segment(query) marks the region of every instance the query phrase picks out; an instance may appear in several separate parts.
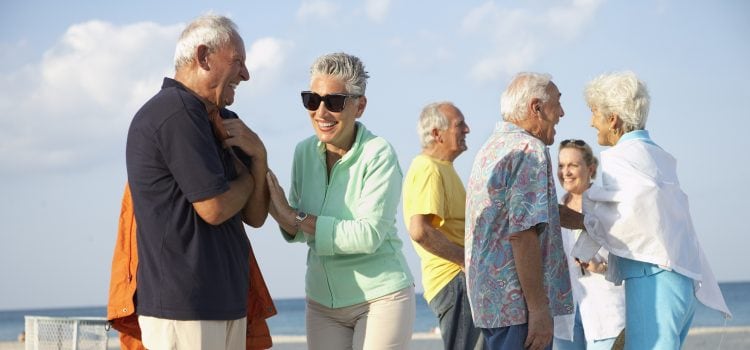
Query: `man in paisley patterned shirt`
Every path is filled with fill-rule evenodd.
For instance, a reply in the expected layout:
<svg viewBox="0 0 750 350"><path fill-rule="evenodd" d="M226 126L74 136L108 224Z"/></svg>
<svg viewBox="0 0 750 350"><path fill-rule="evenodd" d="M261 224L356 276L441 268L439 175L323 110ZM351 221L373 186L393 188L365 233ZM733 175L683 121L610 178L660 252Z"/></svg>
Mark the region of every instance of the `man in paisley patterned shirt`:
<svg viewBox="0 0 750 350"><path fill-rule="evenodd" d="M501 111L504 121L498 123L494 131L476 156L467 188L465 255L468 294L475 325L481 328L489 349L550 349L553 332L553 316L572 313L573 309L571 290L561 236L557 197L553 178L554 174L547 146L554 143L555 127L564 113L560 100L561 94L549 75L536 73L521 73L515 76L502 95Z"/></svg>

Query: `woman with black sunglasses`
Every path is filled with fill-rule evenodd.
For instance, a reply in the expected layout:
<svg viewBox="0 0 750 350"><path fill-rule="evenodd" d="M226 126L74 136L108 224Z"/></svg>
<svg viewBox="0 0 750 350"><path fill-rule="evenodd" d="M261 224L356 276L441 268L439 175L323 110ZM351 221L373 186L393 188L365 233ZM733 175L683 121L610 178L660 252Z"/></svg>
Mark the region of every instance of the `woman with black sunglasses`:
<svg viewBox="0 0 750 350"><path fill-rule="evenodd" d="M698 241L691 219L687 197L680 187L676 171L676 159L653 141L645 129L650 100L645 84L630 71L602 75L590 81L585 90L586 101L592 112L591 122L596 131L599 145L613 146L601 153L602 173L602 186L592 186L583 197L583 216L564 206L560 207L562 225L569 228L583 228L585 223L586 234L582 234L578 241L594 243L576 245L581 247L601 245L610 252L607 279L619 284L624 282L626 303L625 349L681 349L693 318L698 302L723 313L727 318L731 315ZM581 249L581 256L590 255Z"/></svg>
<svg viewBox="0 0 750 350"><path fill-rule="evenodd" d="M312 65L310 89L301 93L303 105L307 110L316 135L297 144L292 167L292 182L288 202L275 176L270 171L268 177L271 196L271 214L281 227L284 238L290 242L305 242L308 246L306 284L306 316L307 344L309 349L406 349L410 341L416 312L413 279L402 251L402 243L397 234L395 215L401 194L402 176L395 150L386 140L371 133L357 119L361 117L367 104L365 93L367 74L362 63L357 57L342 52L320 56Z"/></svg>
<svg viewBox="0 0 750 350"><path fill-rule="evenodd" d="M616 286L605 279L608 263L608 252L601 248L588 263L580 261L570 254L577 239L582 233L582 229L574 230L562 228L561 233L569 269L570 279L575 307L574 314L554 316L554 348L558 350L577 350L612 349L615 339L625 326L625 308L624 291L622 286ZM562 187L566 192L562 197L562 205L578 212L582 211L583 194L591 185L596 175L598 161L589 145L582 140L570 139L560 142L558 157L558 179Z"/></svg>

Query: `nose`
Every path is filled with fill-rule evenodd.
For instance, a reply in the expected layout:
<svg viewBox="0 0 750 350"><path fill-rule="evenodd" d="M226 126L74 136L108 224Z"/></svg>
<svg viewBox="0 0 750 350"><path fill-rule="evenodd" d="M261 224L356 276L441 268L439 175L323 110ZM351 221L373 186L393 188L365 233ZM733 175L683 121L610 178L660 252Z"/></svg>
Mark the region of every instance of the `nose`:
<svg viewBox="0 0 750 350"><path fill-rule="evenodd" d="M246 66L244 62L243 61L242 66L240 72L240 76L243 81L248 81L250 77L249 71Z"/></svg>
<svg viewBox="0 0 750 350"><path fill-rule="evenodd" d="M325 105L324 101L320 101L320 103L317 109L313 111L310 111L310 113L314 116L321 116L325 115L329 112L325 106Z"/></svg>
<svg viewBox="0 0 750 350"><path fill-rule="evenodd" d="M466 124L464 129L464 133L466 134L470 133L470 128L468 124Z"/></svg>

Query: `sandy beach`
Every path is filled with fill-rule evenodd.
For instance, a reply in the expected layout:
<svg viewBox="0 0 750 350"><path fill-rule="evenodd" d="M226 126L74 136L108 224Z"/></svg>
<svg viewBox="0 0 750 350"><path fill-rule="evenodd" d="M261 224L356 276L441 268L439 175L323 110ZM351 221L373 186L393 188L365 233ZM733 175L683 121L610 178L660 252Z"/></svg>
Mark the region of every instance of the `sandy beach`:
<svg viewBox="0 0 750 350"><path fill-rule="evenodd" d="M724 349L728 350L739 349L750 349L750 327L713 327L709 328L695 328L690 331L684 350L709 350ZM414 333L410 348L412 350L433 350L442 348L442 344L438 335L426 333ZM307 349L304 336L273 336L274 344L273 349L284 350L302 350ZM25 348L23 343L8 341L10 342L0 342L0 350L21 350ZM110 343L109 350L115 350L120 349L116 339L111 339Z"/></svg>

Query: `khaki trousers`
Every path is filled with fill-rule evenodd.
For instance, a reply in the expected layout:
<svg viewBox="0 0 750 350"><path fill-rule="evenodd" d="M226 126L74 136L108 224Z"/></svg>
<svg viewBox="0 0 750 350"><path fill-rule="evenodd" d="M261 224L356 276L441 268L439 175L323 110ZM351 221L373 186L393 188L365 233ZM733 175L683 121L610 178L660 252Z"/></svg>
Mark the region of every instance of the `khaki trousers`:
<svg viewBox="0 0 750 350"><path fill-rule="evenodd" d="M414 287L409 287L394 293L363 303L341 308L329 308L308 299L306 314L307 341L309 350L342 350L347 349L366 350L407 349L413 332L416 310Z"/></svg>
<svg viewBox="0 0 750 350"><path fill-rule="evenodd" d="M142 334L142 341L145 347L152 350L244 350L246 345L246 318L224 321L203 320L187 321L170 320L146 316L139 316L138 320Z"/></svg>

